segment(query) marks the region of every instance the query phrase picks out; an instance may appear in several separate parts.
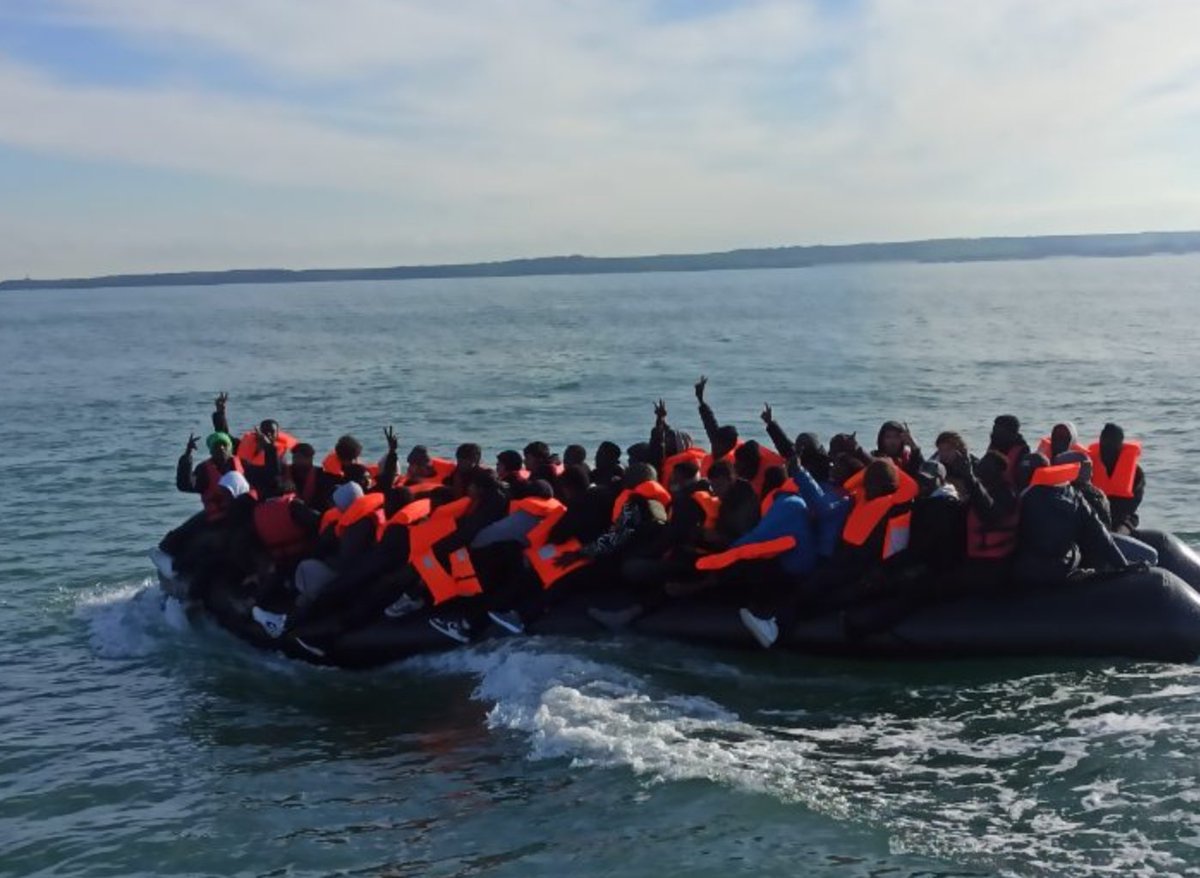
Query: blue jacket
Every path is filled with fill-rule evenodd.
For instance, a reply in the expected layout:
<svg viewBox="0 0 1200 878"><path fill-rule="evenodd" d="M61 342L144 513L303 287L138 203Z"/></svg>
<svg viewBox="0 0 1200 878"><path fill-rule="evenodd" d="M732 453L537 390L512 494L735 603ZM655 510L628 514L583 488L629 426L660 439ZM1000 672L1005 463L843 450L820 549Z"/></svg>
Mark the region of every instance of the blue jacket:
<svg viewBox="0 0 1200 878"><path fill-rule="evenodd" d="M796 483L815 523L817 544L820 557L826 559L832 558L841 538L845 523L853 505L853 498L838 486L831 483L820 484L802 467L797 465L794 456L787 464L788 474Z"/></svg>
<svg viewBox="0 0 1200 878"><path fill-rule="evenodd" d="M818 559L817 542L808 508L801 496L793 494L778 495L767 513L754 528L733 543L733 547L772 540L780 537L791 536L797 541L795 547L779 557L779 561L784 571L790 575L801 576L810 573L816 566Z"/></svg>

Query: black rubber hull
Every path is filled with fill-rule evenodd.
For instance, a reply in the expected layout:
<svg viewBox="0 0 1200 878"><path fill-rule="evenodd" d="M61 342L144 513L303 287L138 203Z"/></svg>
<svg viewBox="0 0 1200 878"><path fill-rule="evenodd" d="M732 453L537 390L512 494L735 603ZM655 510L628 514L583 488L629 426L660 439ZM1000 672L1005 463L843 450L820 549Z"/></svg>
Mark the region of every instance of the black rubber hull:
<svg viewBox="0 0 1200 878"><path fill-rule="evenodd" d="M837 614L803 621L781 634L777 649L832 656L909 658L1014 656L1109 657L1187 662L1200 657L1200 596L1188 583L1167 570L1159 568L1045 590L968 597L931 606L911 614L887 633L848 640ZM445 651L458 645L429 627L427 611L396 620L386 619L322 644L326 655L317 657L287 639L272 640L249 617L243 600L218 587L206 604L211 617L234 635L258 647L283 653L305 661L348 668L368 668L391 663L414 655ZM629 630L649 636L729 648L760 649L740 622L736 607L680 601L639 619ZM588 600L580 600L558 606L529 627L529 633L597 637L608 635L587 616ZM1167 560L1196 562L1189 549ZM491 638L502 634L493 627L482 634ZM1163 543L1172 551L1178 541L1171 537Z"/></svg>

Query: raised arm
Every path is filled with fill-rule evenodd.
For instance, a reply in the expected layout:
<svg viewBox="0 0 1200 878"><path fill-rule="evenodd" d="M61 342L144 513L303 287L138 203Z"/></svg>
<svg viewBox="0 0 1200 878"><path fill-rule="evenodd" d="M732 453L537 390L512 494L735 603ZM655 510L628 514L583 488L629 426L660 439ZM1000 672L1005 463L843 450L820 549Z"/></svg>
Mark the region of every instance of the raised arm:
<svg viewBox="0 0 1200 878"><path fill-rule="evenodd" d="M699 413L711 448L719 445L717 435L720 426L711 407L705 402L704 395L707 383L707 377L702 375L698 382L694 385L694 389L699 409Z"/></svg>
<svg viewBox="0 0 1200 878"><path fill-rule="evenodd" d="M765 403L764 410L760 416L766 425L766 430L778 453L786 459L790 459L796 452L795 446L781 427L773 418L773 411L770 405Z"/></svg>
<svg viewBox="0 0 1200 878"><path fill-rule="evenodd" d="M229 397L228 393L221 391L214 401L214 410L212 414L212 423L215 431L225 433L233 437L233 435L229 428L226 411Z"/></svg>
<svg viewBox="0 0 1200 878"><path fill-rule="evenodd" d="M176 474L176 487L180 492L191 493L199 493L204 489L197 484L193 462L193 453L198 447L198 437L190 433L184 454L178 460Z"/></svg>

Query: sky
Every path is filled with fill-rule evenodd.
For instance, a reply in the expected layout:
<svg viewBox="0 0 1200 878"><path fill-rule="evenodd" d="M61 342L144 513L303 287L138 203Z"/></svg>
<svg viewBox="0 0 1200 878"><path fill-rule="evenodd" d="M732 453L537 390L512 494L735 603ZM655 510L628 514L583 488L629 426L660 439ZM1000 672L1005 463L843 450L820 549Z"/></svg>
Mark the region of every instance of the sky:
<svg viewBox="0 0 1200 878"><path fill-rule="evenodd" d="M643 0L0 0L0 277L62 277L124 272L262 267L350 267L473 261L562 254L625 255L936 237L1200 229L1200 4L1189 0Z"/></svg>

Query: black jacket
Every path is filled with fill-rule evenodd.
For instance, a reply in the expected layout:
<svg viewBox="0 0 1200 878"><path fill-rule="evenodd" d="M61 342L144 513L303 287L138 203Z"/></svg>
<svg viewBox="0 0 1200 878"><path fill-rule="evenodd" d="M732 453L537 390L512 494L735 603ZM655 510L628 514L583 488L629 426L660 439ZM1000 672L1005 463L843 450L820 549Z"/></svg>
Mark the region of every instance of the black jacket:
<svg viewBox="0 0 1200 878"><path fill-rule="evenodd" d="M1063 581L1078 569L1119 569L1126 566L1126 560L1112 540L1111 535L1091 506L1074 486L1037 486L1026 489L1020 500L1020 523L1014 575L1017 582L1024 585L1054 584Z"/></svg>

